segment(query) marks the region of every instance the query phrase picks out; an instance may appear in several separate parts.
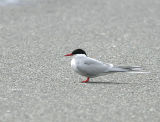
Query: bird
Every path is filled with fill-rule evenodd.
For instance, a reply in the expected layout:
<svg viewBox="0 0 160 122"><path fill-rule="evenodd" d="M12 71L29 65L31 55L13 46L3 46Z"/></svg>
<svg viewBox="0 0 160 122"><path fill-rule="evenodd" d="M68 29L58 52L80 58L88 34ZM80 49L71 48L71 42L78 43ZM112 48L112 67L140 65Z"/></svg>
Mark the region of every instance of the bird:
<svg viewBox="0 0 160 122"><path fill-rule="evenodd" d="M87 79L83 81L82 82L82 83L86 83L89 82L90 78L92 78L100 76L106 75L110 73L125 72L139 72L143 69L139 66L116 66L112 64L108 63L104 63L95 59L88 57L86 53L83 49L76 49L72 51L73 52L65 55L63 56L73 56L72 60L71 61L71 66L74 71L79 74L83 76L87 77Z"/></svg>

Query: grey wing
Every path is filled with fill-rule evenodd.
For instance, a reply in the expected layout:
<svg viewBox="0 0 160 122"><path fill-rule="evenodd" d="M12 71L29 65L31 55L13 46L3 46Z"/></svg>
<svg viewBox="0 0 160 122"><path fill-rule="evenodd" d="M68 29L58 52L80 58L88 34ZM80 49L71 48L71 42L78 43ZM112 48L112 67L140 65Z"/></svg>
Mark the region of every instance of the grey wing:
<svg viewBox="0 0 160 122"><path fill-rule="evenodd" d="M91 58L87 57L88 58L83 59L81 63L79 63L79 65L77 67L79 71L84 73L85 76L95 77L105 73L106 72L112 67L114 66L111 64L104 64L101 62Z"/></svg>

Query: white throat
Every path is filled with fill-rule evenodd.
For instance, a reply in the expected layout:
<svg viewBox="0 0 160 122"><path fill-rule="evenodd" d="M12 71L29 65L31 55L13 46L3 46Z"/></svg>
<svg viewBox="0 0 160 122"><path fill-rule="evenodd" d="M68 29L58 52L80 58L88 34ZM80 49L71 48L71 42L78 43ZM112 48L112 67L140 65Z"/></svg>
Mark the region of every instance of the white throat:
<svg viewBox="0 0 160 122"><path fill-rule="evenodd" d="M74 71L78 72L77 66L83 59L84 58L87 56L84 54L77 54L75 55L74 55L71 61L71 67L72 67Z"/></svg>

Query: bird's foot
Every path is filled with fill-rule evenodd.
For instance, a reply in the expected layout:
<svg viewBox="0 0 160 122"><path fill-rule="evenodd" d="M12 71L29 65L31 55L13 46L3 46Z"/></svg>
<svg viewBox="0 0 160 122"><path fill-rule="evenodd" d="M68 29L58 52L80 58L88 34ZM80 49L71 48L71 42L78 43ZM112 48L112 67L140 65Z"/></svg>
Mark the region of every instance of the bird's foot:
<svg viewBox="0 0 160 122"><path fill-rule="evenodd" d="M89 77L88 76L87 80L81 82L83 83L87 83L89 81Z"/></svg>

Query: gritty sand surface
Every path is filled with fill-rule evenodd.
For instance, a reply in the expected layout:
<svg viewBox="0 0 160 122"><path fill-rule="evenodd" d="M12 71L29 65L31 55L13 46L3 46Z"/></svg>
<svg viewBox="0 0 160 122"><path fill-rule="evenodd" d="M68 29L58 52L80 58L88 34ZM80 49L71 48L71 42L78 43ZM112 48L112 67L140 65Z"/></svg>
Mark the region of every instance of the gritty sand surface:
<svg viewBox="0 0 160 122"><path fill-rule="evenodd" d="M0 122L160 122L160 0L29 0L23 1L15 0L15 3L11 0L7 3L2 0L0 7ZM64 57L64 54L70 53L75 48L81 48L85 49L89 56L107 63L112 63L118 65L138 65L143 67L152 73L146 74L128 74L122 73L109 75L91 79L90 83L85 84L79 83L86 78L77 75L70 67L70 57Z"/></svg>

